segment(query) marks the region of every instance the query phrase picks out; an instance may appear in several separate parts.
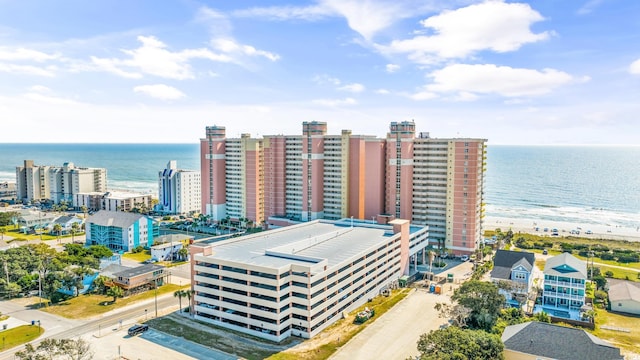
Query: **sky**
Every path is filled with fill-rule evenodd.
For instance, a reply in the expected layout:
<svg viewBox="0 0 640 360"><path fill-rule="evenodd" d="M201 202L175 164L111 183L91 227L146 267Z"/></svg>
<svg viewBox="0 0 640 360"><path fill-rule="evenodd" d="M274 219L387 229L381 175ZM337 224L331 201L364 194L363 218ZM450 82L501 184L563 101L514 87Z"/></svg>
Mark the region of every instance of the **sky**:
<svg viewBox="0 0 640 360"><path fill-rule="evenodd" d="M413 0L221 1L165 0L110 1L62 0L54 1L0 0L0 143L197 143L209 125L225 126L228 137L302 133L302 121L325 121L330 134L338 134L345 128L355 133L385 137L391 121L415 121L418 132L429 132L432 137L487 138L490 144L555 145L590 144L640 145L640 0L541 0L533 1Z"/></svg>

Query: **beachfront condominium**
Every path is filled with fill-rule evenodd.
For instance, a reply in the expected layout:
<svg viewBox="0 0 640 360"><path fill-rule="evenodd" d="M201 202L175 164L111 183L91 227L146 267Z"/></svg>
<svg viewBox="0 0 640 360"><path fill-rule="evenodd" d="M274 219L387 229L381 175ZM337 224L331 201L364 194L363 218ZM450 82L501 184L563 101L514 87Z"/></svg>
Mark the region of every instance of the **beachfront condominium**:
<svg viewBox="0 0 640 360"><path fill-rule="evenodd" d="M159 202L157 206L157 211L166 214L188 214L201 211L201 190L200 171L178 169L176 160L170 160L165 169L159 172Z"/></svg>
<svg viewBox="0 0 640 360"><path fill-rule="evenodd" d="M243 218L273 227L320 219L332 220L351 217L358 219L372 219L381 214L394 218L408 219L414 224L429 225L431 241L458 254L469 254L475 250L481 237L481 222L483 215L483 190L487 139L467 138L437 139L424 132L416 133L414 121L392 122L385 138L366 135L356 135L345 129L338 135L327 135L327 122L303 122L301 135L268 135L256 139L245 133L239 138L227 138L224 126L208 126L201 143L202 212L217 220L226 218L238 220Z"/></svg>
<svg viewBox="0 0 640 360"><path fill-rule="evenodd" d="M92 211L104 210L111 211L117 211L146 213L151 210L152 198L152 194L142 194L133 192L115 191L102 192L78 193L73 195L72 204L74 208L79 209L84 206L87 210Z"/></svg>
<svg viewBox="0 0 640 360"><path fill-rule="evenodd" d="M195 319L274 341L281 341L290 336L311 338L342 317L343 312L349 312L381 293L383 289L397 285L409 272L410 260L418 257L428 245L428 227L411 225L407 220L395 219L384 225L361 220L346 219L338 221L317 220L208 244L200 243L191 245L191 284L194 291Z"/></svg>
<svg viewBox="0 0 640 360"><path fill-rule="evenodd" d="M16 166L16 176L17 198L25 203L36 201L49 200L55 203L59 203L62 201L72 202L74 194L86 192L106 191L107 181L107 170L103 168L91 168L75 167L73 163L64 163L62 167L34 165L33 160L24 160L24 166Z"/></svg>

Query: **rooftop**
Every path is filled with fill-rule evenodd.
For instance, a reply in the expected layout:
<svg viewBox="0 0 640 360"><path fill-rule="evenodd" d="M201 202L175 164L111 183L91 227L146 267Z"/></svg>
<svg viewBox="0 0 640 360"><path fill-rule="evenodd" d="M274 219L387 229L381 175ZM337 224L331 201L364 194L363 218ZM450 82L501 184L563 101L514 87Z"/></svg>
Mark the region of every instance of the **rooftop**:
<svg viewBox="0 0 640 360"><path fill-rule="evenodd" d="M382 243L387 242L389 237L396 236L393 232L393 227L389 225L381 225L355 221L352 228L350 219L336 222L317 220L310 222L286 227L223 241L211 244L213 248L213 257L226 260L267 267L277 268L291 264L306 264L317 263L326 259L328 266L336 265ZM421 228L413 226L410 232L415 232Z"/></svg>
<svg viewBox="0 0 640 360"><path fill-rule="evenodd" d="M89 223L101 226L124 228L127 228L137 221L145 216L135 213L121 212L101 210L92 215L88 218L87 223Z"/></svg>
<svg viewBox="0 0 640 360"><path fill-rule="evenodd" d="M625 300L630 300L640 302L640 284L631 281L611 279L608 279L609 285L609 289L608 293L610 301L613 302Z"/></svg>
<svg viewBox="0 0 640 360"><path fill-rule="evenodd" d="M497 250L494 260L494 267L491 273L491 277L497 279L503 279L510 280L511 272L516 265L521 265L530 272L532 271L535 260L535 256L533 253L504 250Z"/></svg>
<svg viewBox="0 0 640 360"><path fill-rule="evenodd" d="M547 260L545 265L544 272L545 275L565 276L569 276L573 278L587 279L587 271L586 262L579 259L568 253L563 253Z"/></svg>
<svg viewBox="0 0 640 360"><path fill-rule="evenodd" d="M597 337L592 335L581 329L561 326L542 322L533 321L515 325L507 326L504 331L502 337L505 349L547 358L569 360L622 360L620 349Z"/></svg>
<svg viewBox="0 0 640 360"><path fill-rule="evenodd" d="M113 273L113 277L117 278L118 277L129 278L145 274L151 273L158 270L163 270L164 267L152 264L146 264L137 267L131 268L126 269L119 272Z"/></svg>

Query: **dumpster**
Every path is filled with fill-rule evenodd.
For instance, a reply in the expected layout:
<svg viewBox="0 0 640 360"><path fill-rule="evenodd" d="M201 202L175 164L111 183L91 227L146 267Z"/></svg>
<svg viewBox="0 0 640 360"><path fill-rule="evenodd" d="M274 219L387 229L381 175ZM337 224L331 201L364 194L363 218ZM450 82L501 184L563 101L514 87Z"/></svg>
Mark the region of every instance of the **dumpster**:
<svg viewBox="0 0 640 360"><path fill-rule="evenodd" d="M435 291L435 286L436 288L435 284L432 283L429 288L429 292L432 293L436 292Z"/></svg>
<svg viewBox="0 0 640 360"><path fill-rule="evenodd" d="M435 293L437 294L441 294L442 290L442 289L441 285L436 285L435 288Z"/></svg>
<svg viewBox="0 0 640 360"><path fill-rule="evenodd" d="M447 282L452 283L454 280L454 274L450 273L448 273L447 276Z"/></svg>

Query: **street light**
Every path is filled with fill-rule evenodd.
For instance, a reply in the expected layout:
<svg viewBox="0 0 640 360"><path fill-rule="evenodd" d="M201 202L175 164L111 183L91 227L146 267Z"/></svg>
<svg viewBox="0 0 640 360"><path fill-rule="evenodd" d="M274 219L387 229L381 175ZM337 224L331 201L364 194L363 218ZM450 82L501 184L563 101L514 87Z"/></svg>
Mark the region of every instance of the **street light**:
<svg viewBox="0 0 640 360"><path fill-rule="evenodd" d="M147 314L148 310L146 309L144 309L145 313L145 322L147 319Z"/></svg>

